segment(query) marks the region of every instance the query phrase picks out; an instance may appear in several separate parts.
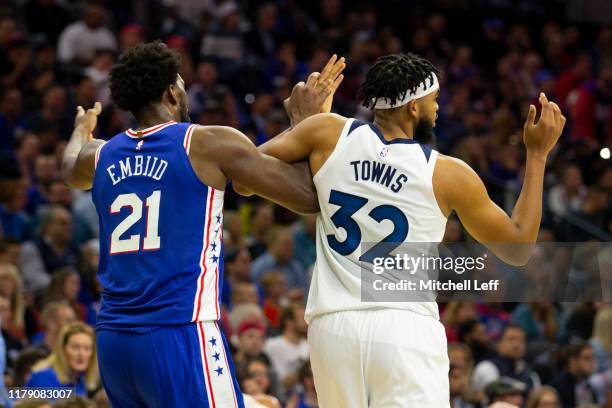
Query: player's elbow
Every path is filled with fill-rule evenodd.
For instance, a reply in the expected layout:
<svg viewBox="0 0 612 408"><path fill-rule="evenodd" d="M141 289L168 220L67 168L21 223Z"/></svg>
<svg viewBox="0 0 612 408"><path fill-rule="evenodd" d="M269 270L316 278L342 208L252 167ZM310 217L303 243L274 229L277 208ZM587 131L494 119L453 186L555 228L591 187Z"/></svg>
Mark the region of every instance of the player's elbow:
<svg viewBox="0 0 612 408"><path fill-rule="evenodd" d="M92 188L92 183L83 179L82 177L78 177L72 169L66 166L63 166L60 173L61 177L65 184L72 188L80 190L88 190Z"/></svg>
<svg viewBox="0 0 612 408"><path fill-rule="evenodd" d="M504 243L502 244L497 244L492 248L494 253L504 262L512 266L519 267L525 266L530 260L534 245L533 243Z"/></svg>
<svg viewBox="0 0 612 408"><path fill-rule="evenodd" d="M246 186L235 181L232 182L232 187L234 191L238 194L242 196L248 197L253 195L254 193L248 188Z"/></svg>

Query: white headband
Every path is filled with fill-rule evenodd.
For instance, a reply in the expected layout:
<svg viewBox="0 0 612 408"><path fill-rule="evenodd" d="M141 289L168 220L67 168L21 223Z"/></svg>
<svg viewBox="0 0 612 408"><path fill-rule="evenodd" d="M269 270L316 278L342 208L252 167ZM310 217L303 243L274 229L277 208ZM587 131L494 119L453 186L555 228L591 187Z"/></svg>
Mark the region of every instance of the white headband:
<svg viewBox="0 0 612 408"><path fill-rule="evenodd" d="M413 100L419 99L436 91L439 89L439 82L437 76L432 72L433 82L430 86L430 81L429 77L416 88L415 92L406 91L403 98L397 101L393 105L388 98L384 97L373 98L372 103L374 104L373 109L389 109L402 106Z"/></svg>

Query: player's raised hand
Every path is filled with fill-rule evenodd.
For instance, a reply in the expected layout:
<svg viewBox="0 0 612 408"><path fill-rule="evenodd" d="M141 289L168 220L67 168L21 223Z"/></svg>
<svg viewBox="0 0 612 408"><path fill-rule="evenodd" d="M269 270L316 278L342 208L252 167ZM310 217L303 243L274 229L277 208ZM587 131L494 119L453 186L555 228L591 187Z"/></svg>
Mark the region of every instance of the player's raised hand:
<svg viewBox="0 0 612 408"><path fill-rule="evenodd" d="M339 58L334 54L330 59L318 77L316 82L313 86L325 99L320 111L322 113L330 113L334 95L339 86L344 78L342 73L346 66L345 59L344 57Z"/></svg>
<svg viewBox="0 0 612 408"><path fill-rule="evenodd" d="M346 66L344 58L339 58L334 54L321 72L314 72L310 74L306 82L300 82L294 86L290 97L284 101L285 108L293 126L308 117L318 113L325 113L330 112L335 92L345 76L341 74Z"/></svg>
<svg viewBox="0 0 612 408"><path fill-rule="evenodd" d="M95 102L94 107L85 111L82 106L78 106L74 124L75 128L80 128L84 130L89 136L90 140L93 139L93 132L96 126L97 122L97 116L101 113L102 107L100 102Z"/></svg>
<svg viewBox="0 0 612 408"><path fill-rule="evenodd" d="M563 130L566 120L557 104L548 100L545 94L541 93L539 99L542 108L539 120L535 122L536 114L536 109L534 105L530 105L528 115L524 127L524 142L529 153L534 153L543 157L547 156L553 148L558 140Z"/></svg>

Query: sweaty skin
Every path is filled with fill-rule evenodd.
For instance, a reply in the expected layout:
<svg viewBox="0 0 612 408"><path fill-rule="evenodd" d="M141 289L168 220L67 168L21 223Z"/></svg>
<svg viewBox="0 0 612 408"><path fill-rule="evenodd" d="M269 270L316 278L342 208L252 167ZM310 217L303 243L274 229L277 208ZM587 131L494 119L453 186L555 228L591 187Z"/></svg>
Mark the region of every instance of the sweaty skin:
<svg viewBox="0 0 612 408"><path fill-rule="evenodd" d="M526 171L520 195L510 217L491 200L481 179L470 167L461 160L442 155L437 160L433 176L434 192L438 205L446 217L454 210L465 228L474 238L488 247L502 260L513 265L523 265L528 261L531 251L531 245L510 246L502 244L515 243L531 244L536 241L541 219L543 180L547 156L556 143L563 129L565 119L557 105L547 100L545 95L541 94L542 113L539 121L535 124L536 108L531 105L524 129L524 140L527 150ZM290 163L308 160L314 176L333 151L347 118L335 114L323 113L306 118L291 129L259 147L261 152ZM410 117L418 118L423 112L434 122L437 109L436 95L432 94L408 104L406 110L407 120L400 123L382 120L379 125L386 140L392 140L402 134L407 137L415 127L408 122Z"/></svg>

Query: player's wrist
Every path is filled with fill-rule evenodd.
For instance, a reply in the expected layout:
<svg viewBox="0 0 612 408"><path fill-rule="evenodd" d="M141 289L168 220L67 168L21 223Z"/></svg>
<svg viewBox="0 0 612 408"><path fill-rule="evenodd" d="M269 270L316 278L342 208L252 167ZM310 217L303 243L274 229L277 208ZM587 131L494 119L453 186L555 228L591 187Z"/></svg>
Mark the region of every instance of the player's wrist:
<svg viewBox="0 0 612 408"><path fill-rule="evenodd" d="M544 152L534 149L527 149L527 159L528 161L540 163L545 165L546 162L548 157L549 152Z"/></svg>

